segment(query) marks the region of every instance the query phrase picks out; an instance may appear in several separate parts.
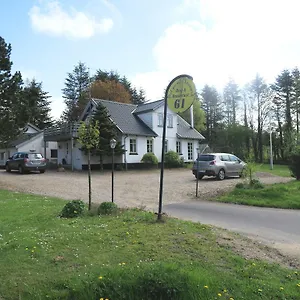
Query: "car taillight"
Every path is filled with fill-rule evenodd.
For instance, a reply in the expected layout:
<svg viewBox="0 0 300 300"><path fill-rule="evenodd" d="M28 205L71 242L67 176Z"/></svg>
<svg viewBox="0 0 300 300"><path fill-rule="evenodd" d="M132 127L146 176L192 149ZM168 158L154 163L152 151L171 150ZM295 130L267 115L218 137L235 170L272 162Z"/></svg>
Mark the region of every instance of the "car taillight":
<svg viewBox="0 0 300 300"><path fill-rule="evenodd" d="M24 162L26 163L30 161L29 160L28 158L24 158Z"/></svg>
<svg viewBox="0 0 300 300"><path fill-rule="evenodd" d="M47 160L44 158L43 157L42 162L46 163Z"/></svg>
<svg viewBox="0 0 300 300"><path fill-rule="evenodd" d="M216 161L214 160L210 162L209 165L215 165L216 163Z"/></svg>

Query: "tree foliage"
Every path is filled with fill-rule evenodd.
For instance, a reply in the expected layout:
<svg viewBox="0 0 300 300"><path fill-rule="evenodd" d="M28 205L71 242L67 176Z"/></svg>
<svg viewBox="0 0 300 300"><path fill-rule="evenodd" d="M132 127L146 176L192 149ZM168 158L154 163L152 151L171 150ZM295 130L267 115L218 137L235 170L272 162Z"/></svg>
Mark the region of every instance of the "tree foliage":
<svg viewBox="0 0 300 300"><path fill-rule="evenodd" d="M63 112L61 118L63 122L73 122L78 121L86 105L89 100L89 87L90 83L89 72L87 67L84 63L80 62L74 67L72 72L68 74L65 80L65 86L62 90L64 101L66 105L66 109Z"/></svg>

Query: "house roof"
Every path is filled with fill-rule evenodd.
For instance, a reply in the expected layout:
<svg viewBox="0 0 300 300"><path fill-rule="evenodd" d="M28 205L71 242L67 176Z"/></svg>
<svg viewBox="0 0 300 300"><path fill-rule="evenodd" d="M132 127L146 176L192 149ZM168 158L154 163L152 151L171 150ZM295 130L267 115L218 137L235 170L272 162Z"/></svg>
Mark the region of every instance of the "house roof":
<svg viewBox="0 0 300 300"><path fill-rule="evenodd" d="M10 142L9 145L11 147L15 147L21 144L30 140L36 136L42 133L40 132L36 132L38 133L24 133L20 135L19 136L18 138Z"/></svg>
<svg viewBox="0 0 300 300"><path fill-rule="evenodd" d="M28 127L26 128L30 127L38 132L39 132L43 131L41 130L36 126L31 123L27 123L27 126L26 124L25 128Z"/></svg>
<svg viewBox="0 0 300 300"><path fill-rule="evenodd" d="M162 99L163 100L159 100L152 102L146 103L138 105L136 109L134 111L135 114L143 113L149 111L153 111L155 110L164 104L164 100Z"/></svg>
<svg viewBox="0 0 300 300"><path fill-rule="evenodd" d="M99 103L106 107L111 118L120 131L125 134L156 137L158 135L153 131L142 121L138 117L133 114L133 112L137 107L137 105L130 104L111 101L99 99L92 99L96 105Z"/></svg>
<svg viewBox="0 0 300 300"><path fill-rule="evenodd" d="M177 118L178 118L177 135L180 138L191 139L195 139L199 140L201 139L205 139L197 130L191 127L191 125L178 115Z"/></svg>

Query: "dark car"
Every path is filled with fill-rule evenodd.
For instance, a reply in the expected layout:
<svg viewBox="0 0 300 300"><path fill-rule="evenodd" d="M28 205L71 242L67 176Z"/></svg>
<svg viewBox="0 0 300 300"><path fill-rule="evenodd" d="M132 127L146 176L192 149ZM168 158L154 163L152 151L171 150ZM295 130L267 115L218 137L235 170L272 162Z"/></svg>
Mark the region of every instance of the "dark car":
<svg viewBox="0 0 300 300"><path fill-rule="evenodd" d="M6 171L9 172L12 170L18 170L20 174L22 174L26 172L35 171L39 171L40 173L44 173L46 169L47 162L46 160L41 153L25 152L17 152L11 157L6 161Z"/></svg>

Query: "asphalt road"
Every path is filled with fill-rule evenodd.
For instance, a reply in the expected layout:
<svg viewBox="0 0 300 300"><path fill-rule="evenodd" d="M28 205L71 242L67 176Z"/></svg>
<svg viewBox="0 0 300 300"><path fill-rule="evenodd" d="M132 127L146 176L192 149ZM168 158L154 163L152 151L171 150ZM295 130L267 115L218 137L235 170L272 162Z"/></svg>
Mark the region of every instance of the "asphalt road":
<svg viewBox="0 0 300 300"><path fill-rule="evenodd" d="M182 203L177 203L165 205L163 211L170 216L176 217L181 219L213 225L240 233L255 240L259 240L280 250L286 254L291 254L300 258L300 210L289 210L266 208L254 207L205 201L198 201L194 201Z"/></svg>

